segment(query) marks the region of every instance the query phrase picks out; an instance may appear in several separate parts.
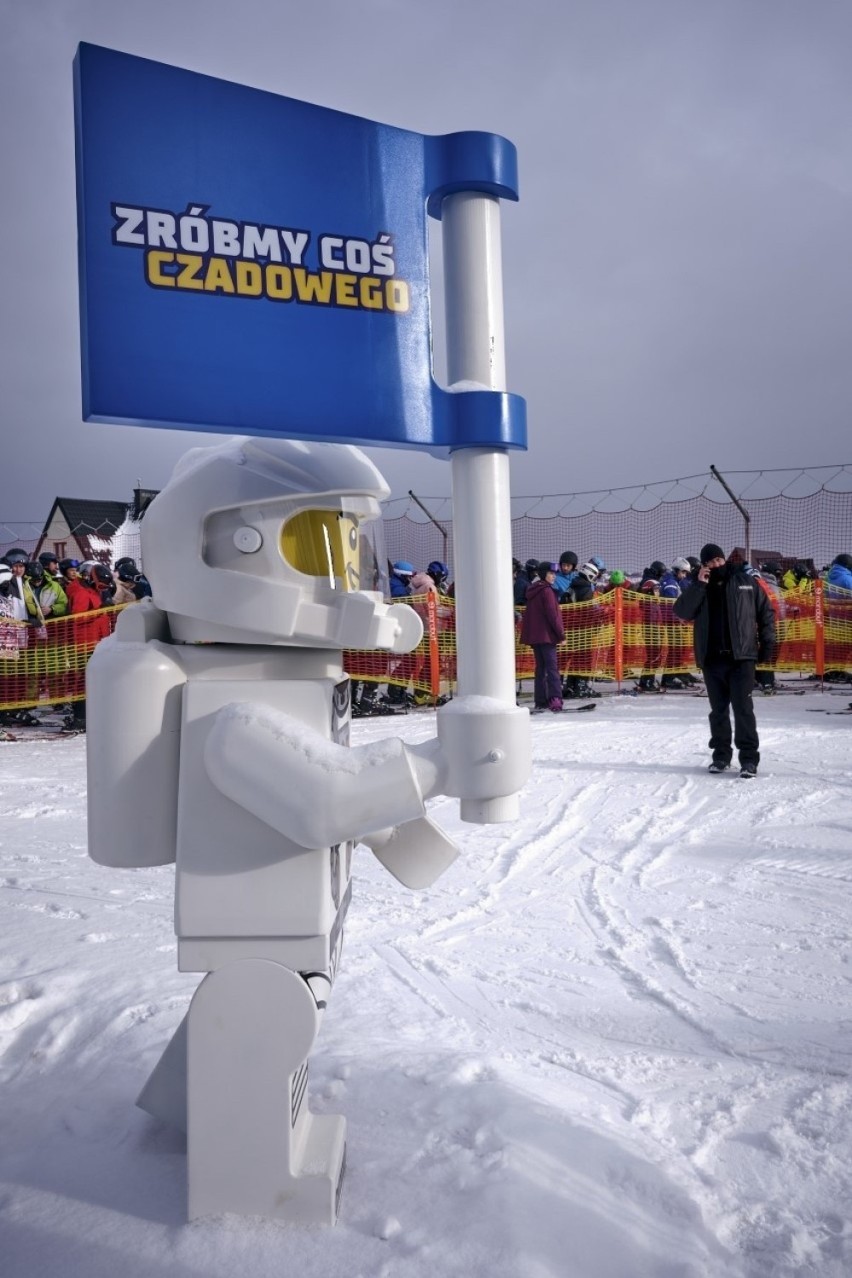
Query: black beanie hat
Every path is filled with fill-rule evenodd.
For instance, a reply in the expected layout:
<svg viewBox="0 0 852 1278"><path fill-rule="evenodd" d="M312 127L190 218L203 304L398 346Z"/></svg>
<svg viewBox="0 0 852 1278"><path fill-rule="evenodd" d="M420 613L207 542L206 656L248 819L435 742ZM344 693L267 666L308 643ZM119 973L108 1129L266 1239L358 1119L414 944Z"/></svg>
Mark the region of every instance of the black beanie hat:
<svg viewBox="0 0 852 1278"><path fill-rule="evenodd" d="M717 545L713 543L708 543L700 550L700 560L702 565L706 564L711 560L717 558L725 559L726 557L722 549Z"/></svg>

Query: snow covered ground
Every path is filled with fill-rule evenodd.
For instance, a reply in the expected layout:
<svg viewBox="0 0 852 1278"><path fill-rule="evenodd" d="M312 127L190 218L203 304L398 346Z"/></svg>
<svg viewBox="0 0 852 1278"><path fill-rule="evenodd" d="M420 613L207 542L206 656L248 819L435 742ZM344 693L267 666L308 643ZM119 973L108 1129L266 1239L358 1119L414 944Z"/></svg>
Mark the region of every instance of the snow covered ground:
<svg viewBox="0 0 852 1278"><path fill-rule="evenodd" d="M435 804L433 815L464 842L463 855L433 890L416 896L396 885L362 847L339 979L311 1067L312 1107L349 1119L349 1167L338 1228L316 1231L236 1218L185 1224L185 1165L179 1139L133 1106L135 1096L184 1011L197 979L175 971L171 868L120 872L95 866L86 855L84 739L2 744L0 931L0 1258L7 1278L265 1278L294 1274L304 1278L774 1278L810 1274L831 1278L852 1273L852 985L852 780L849 767L852 718L810 712L844 707L848 699L813 692L758 702L764 761L757 782L706 775L706 702L686 696L605 699L593 714L533 719L535 763L520 822L508 828L462 826L450 801ZM355 743L396 733L418 741L435 729L432 713L354 724ZM128 793L125 819L158 797Z"/></svg>

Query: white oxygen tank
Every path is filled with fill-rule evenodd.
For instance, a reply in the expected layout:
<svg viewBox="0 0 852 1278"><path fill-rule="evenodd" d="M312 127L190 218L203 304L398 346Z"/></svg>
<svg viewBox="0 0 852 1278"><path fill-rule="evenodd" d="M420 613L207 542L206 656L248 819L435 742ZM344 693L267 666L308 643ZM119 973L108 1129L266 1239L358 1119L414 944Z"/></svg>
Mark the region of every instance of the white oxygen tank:
<svg viewBox="0 0 852 1278"><path fill-rule="evenodd" d="M88 663L86 681L88 801L88 853L97 863L120 868L148 867L168 864L175 861L182 696L186 675L175 656L175 648L160 637L168 634L164 615L148 600L128 606L119 618L114 635L98 643Z"/></svg>

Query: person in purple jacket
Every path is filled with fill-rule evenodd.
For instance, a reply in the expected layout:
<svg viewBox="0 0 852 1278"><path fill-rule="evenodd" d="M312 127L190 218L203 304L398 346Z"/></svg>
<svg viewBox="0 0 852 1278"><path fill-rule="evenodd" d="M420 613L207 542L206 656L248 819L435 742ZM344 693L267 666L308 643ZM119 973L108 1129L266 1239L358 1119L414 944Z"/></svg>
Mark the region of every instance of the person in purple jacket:
<svg viewBox="0 0 852 1278"><path fill-rule="evenodd" d="M557 645L564 639L564 628L554 586L558 565L544 561L538 564L537 579L527 589L525 611L521 622L520 641L533 648L535 660L534 694L535 708L558 712L563 709L562 688L557 659Z"/></svg>

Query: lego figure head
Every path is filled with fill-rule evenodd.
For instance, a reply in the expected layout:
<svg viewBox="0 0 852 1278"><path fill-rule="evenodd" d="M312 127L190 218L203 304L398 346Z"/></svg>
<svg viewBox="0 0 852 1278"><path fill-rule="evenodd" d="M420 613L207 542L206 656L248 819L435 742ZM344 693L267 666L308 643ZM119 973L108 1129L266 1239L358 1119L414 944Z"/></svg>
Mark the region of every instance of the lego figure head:
<svg viewBox="0 0 852 1278"><path fill-rule="evenodd" d="M410 651L420 640L423 625L411 608L387 606L382 599L380 567L386 561L381 540L381 501L389 492L379 472L359 449L346 445L285 440L233 439L215 447L192 449L178 464L168 486L151 502L141 526L144 571L152 583L155 603L168 613L173 638L185 642L223 642L335 648L379 648L397 652Z"/></svg>

